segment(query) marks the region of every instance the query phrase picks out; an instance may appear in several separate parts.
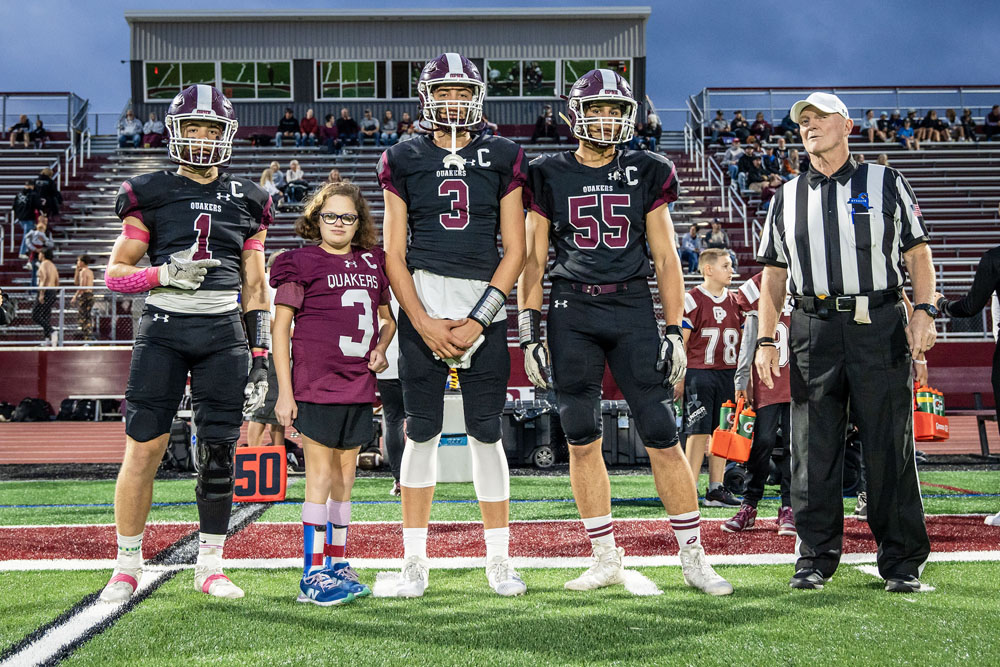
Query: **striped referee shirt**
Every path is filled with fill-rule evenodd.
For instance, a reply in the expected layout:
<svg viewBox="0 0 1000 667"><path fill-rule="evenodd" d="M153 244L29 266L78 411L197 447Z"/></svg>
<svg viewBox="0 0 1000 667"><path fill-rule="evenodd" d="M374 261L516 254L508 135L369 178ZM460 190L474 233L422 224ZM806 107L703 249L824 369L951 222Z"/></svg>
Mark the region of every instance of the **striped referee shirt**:
<svg viewBox="0 0 1000 667"><path fill-rule="evenodd" d="M873 164L858 164L851 158L829 178L813 168L782 185L771 200L757 256L759 262L788 269L790 293L795 296L839 296L863 294L899 287L903 285L903 253L919 244L928 242L927 232L919 206L909 184L899 172L889 167Z"/></svg>

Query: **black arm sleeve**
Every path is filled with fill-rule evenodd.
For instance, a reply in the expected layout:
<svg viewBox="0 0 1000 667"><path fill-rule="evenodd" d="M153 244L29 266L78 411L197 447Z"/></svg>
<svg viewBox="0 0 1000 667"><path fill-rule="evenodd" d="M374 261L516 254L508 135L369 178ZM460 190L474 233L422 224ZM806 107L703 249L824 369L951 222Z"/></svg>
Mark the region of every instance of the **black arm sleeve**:
<svg viewBox="0 0 1000 667"><path fill-rule="evenodd" d="M946 302L944 310L949 316L962 317L970 317L979 313L987 304L1000 283L1000 245L984 254L978 266L972 287L969 293L961 299Z"/></svg>

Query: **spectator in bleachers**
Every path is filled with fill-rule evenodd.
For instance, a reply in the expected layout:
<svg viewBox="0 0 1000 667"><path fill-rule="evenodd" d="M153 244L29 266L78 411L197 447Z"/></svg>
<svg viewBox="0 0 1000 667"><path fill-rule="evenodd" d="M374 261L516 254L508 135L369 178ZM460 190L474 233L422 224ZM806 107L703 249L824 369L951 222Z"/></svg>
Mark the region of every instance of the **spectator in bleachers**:
<svg viewBox="0 0 1000 667"><path fill-rule="evenodd" d="M399 137L397 128L398 128L397 122L393 117L392 111L387 109L384 112L383 118L380 125L379 140L378 144L384 146L390 146L396 143Z"/></svg>
<svg viewBox="0 0 1000 667"><path fill-rule="evenodd" d="M59 215L62 202L62 196L57 182L54 178L54 173L50 167L44 167L34 181L34 190L39 199L39 208L51 219Z"/></svg>
<svg viewBox="0 0 1000 667"><path fill-rule="evenodd" d="M862 122L861 127L861 135L866 138L869 143L873 143L877 137L880 141L886 141L886 135L879 128L877 119L875 119L873 110L870 109L865 111L865 117Z"/></svg>
<svg viewBox="0 0 1000 667"><path fill-rule="evenodd" d="M70 303L77 308L78 321L83 340L94 340L92 311L94 300L93 289L81 289L75 291ZM77 259L74 272L74 285L80 287L92 287L94 283L94 275L90 267L92 260L88 254L80 254Z"/></svg>
<svg viewBox="0 0 1000 667"><path fill-rule="evenodd" d="M731 180L736 180L739 171L738 167L739 161L744 155L744 151L739 138L734 138L731 144L724 154L721 166L727 170Z"/></svg>
<svg viewBox="0 0 1000 667"><path fill-rule="evenodd" d="M928 111L924 118L920 121L919 125L916 129L916 141L942 141L941 122L938 118L936 110L933 109Z"/></svg>
<svg viewBox="0 0 1000 667"><path fill-rule="evenodd" d="M716 116L709 125L711 132L711 138L712 142L717 142L724 145L722 138L735 136L730 130L730 124L725 120L723 110L717 110Z"/></svg>
<svg viewBox="0 0 1000 667"><path fill-rule="evenodd" d="M659 117L654 113L650 112L647 116L647 121L644 130L644 136L648 145L648 151L655 152L662 136L662 126Z"/></svg>
<svg viewBox="0 0 1000 667"><path fill-rule="evenodd" d="M19 141L22 142L25 148L29 148L29 143L31 127L27 115L21 114L17 123L8 128L9 136L9 143L11 148L14 148L15 143Z"/></svg>
<svg viewBox="0 0 1000 667"><path fill-rule="evenodd" d="M37 283L39 288L37 298L32 311L32 321L43 329L43 338L52 345L56 345L56 334L51 325L51 310L58 297L58 289L59 280L58 271L52 260L52 249L44 246L38 253L40 262L37 271Z"/></svg>
<svg viewBox="0 0 1000 667"><path fill-rule="evenodd" d="M342 143L335 123L333 114L327 114L324 120L324 124L318 128L318 141L325 147L328 154L340 154L342 147Z"/></svg>
<svg viewBox="0 0 1000 667"><path fill-rule="evenodd" d="M948 140L961 141L965 141L964 127L959 121L954 109L950 108L945 111L945 117L941 122L947 125L948 136Z"/></svg>
<svg viewBox="0 0 1000 667"><path fill-rule="evenodd" d="M275 138L275 146L282 147L284 141L294 141L296 145L299 145L301 134L299 130L299 122L294 116L293 109L289 107L284 110L283 116L279 121Z"/></svg>
<svg viewBox="0 0 1000 667"><path fill-rule="evenodd" d="M537 143L541 140L552 141L559 143L560 139L551 104L546 104L537 118L531 139L531 143Z"/></svg>
<svg viewBox="0 0 1000 667"><path fill-rule="evenodd" d="M364 145L366 141L370 139L373 145L378 145L379 141L380 127L379 121L373 117L371 109L369 108L364 110L364 115L359 124L360 128L360 133L359 137L361 145Z"/></svg>
<svg viewBox="0 0 1000 667"><path fill-rule="evenodd" d="M750 133L759 139L759 141L768 141L772 133L772 125L766 121L763 113L758 111L754 122L750 128Z"/></svg>
<svg viewBox="0 0 1000 667"><path fill-rule="evenodd" d="M799 133L799 128L798 124L792 121L790 113L787 113L779 125L776 129L787 141L794 141Z"/></svg>
<svg viewBox="0 0 1000 667"><path fill-rule="evenodd" d="M272 161L269 166L272 173L271 176L275 187L276 187L283 195L287 187L287 183L284 172L280 168L280 164L276 161Z"/></svg>
<svg viewBox="0 0 1000 667"><path fill-rule="evenodd" d="M878 155L876 162L879 165L888 167L889 165L888 155L886 153L882 153Z"/></svg>
<svg viewBox="0 0 1000 667"><path fill-rule="evenodd" d="M307 109L305 117L299 122L299 135L296 139L296 147L307 146L313 146L316 144L318 129L318 122L314 115L314 110L312 108Z"/></svg>
<svg viewBox="0 0 1000 667"><path fill-rule="evenodd" d="M796 149L791 149L786 157L783 161L781 176L787 181L799 175L799 151Z"/></svg>
<svg viewBox="0 0 1000 667"><path fill-rule="evenodd" d="M413 138L413 123L409 112L403 112L402 116L397 126L398 141L407 141ZM484 115L483 119L487 124L488 122Z"/></svg>
<svg viewBox="0 0 1000 667"><path fill-rule="evenodd" d="M36 286L38 282L38 275L40 256L40 252L45 249L52 249L55 244L50 232L48 230L48 219L44 212L36 211L36 220L34 229L29 232L26 239L26 243L28 251L28 264L25 266L31 270L31 286Z"/></svg>
<svg viewBox="0 0 1000 667"><path fill-rule="evenodd" d="M298 204L302 202L309 190L309 184L304 178L304 173L297 159L291 160L289 169L285 172L285 178L287 185L285 191L285 198L288 203Z"/></svg>
<svg viewBox="0 0 1000 667"><path fill-rule="evenodd" d="M907 116L903 120L910 120L911 127L916 131L920 124L920 120L916 114L916 109L910 107L907 112Z"/></svg>
<svg viewBox="0 0 1000 667"><path fill-rule="evenodd" d="M156 148L162 146L165 129L163 121L159 121L155 112L150 112L148 120L143 126L143 130L142 145L147 148Z"/></svg>
<svg viewBox="0 0 1000 667"><path fill-rule="evenodd" d="M897 133L897 138L900 145L909 150L919 150L920 148L919 142L915 137L914 129L909 118L903 119L903 126Z"/></svg>
<svg viewBox="0 0 1000 667"><path fill-rule="evenodd" d="M35 184L34 180L28 180L21 191L15 195L14 202L12 207L15 220L22 226L23 235L19 255L20 259L28 259L30 250L28 243L29 236L35 227L37 216L37 212L41 207L40 198L35 189Z"/></svg>
<svg viewBox="0 0 1000 667"><path fill-rule="evenodd" d="M775 174L780 176L782 165L780 158L776 154L774 147L768 146L764 150L762 157L762 165L768 174Z"/></svg>
<svg viewBox="0 0 1000 667"><path fill-rule="evenodd" d="M986 116L984 126L985 136L987 141L992 141L993 137L1000 133L1000 105L993 105L990 112Z"/></svg>
<svg viewBox="0 0 1000 667"><path fill-rule="evenodd" d="M960 119L961 126L962 126L964 135L967 139L978 143L977 127L970 109L967 108L963 110L963 114Z"/></svg>
<svg viewBox="0 0 1000 667"><path fill-rule="evenodd" d="M688 234L681 239L679 250L680 259L682 263L688 261L688 272L692 274L697 273L699 256L704 248L704 244L702 239L699 235L697 225L693 224L689 227Z"/></svg>
<svg viewBox="0 0 1000 667"><path fill-rule="evenodd" d="M35 149L42 149L48 137L48 134L44 127L43 122L40 118L36 118L36 127L29 132L29 138Z"/></svg>
<svg viewBox="0 0 1000 667"><path fill-rule="evenodd" d="M737 267L737 258L735 253L731 248L731 244L728 234L722 228L721 223L717 221L712 221L710 230L706 232L703 238L703 244L705 248L715 248L727 250L731 258L734 269Z"/></svg>
<svg viewBox="0 0 1000 667"><path fill-rule="evenodd" d="M853 156L854 158L856 163L860 164L864 164L866 161L865 157L863 153L857 153Z"/></svg>
<svg viewBox="0 0 1000 667"><path fill-rule="evenodd" d="M788 158L789 151L788 151L784 137L778 137L777 141L775 146L774 153L778 158L779 160L783 161Z"/></svg>
<svg viewBox="0 0 1000 667"><path fill-rule="evenodd" d="M13 302L10 297L3 293L2 288L0 288L0 326L8 326L14 321L15 315L15 307Z"/></svg>
<svg viewBox="0 0 1000 667"><path fill-rule="evenodd" d="M357 121L352 118L347 108L341 108L340 115L336 122L336 126L340 140L344 146L358 146L358 136L360 129Z"/></svg>
<svg viewBox="0 0 1000 667"><path fill-rule="evenodd" d="M750 130L748 122L742 115L742 111L738 110L734 112L734 116L730 124L730 128L734 136L745 142L750 135Z"/></svg>
<svg viewBox="0 0 1000 667"><path fill-rule="evenodd" d="M329 171L327 182L328 184L344 182L339 169L334 168Z"/></svg>
<svg viewBox="0 0 1000 667"><path fill-rule="evenodd" d="M897 109L893 111L889 120L889 127L891 131L890 138L895 138L899 131L903 126L903 120L900 114L900 110Z"/></svg>
<svg viewBox="0 0 1000 667"><path fill-rule="evenodd" d="M877 131L876 136L880 136L885 137L881 140L884 142L893 141L895 134L895 130L889 118L887 113L883 111L880 113L880 117L877 122Z"/></svg>
<svg viewBox="0 0 1000 667"><path fill-rule="evenodd" d="M483 124L482 135L484 136L495 136L498 132L498 125L490 121L484 112L482 119Z"/></svg>
<svg viewBox="0 0 1000 667"><path fill-rule="evenodd" d="M277 206L282 203L283 195L282 191L278 188L274 181L275 175L279 175L283 178L277 163L272 161L271 166L262 171L259 181L260 186L271 196L273 205Z"/></svg>
<svg viewBox="0 0 1000 667"><path fill-rule="evenodd" d="M762 156L754 153L750 158L750 163L745 170L741 170L738 179L741 190L750 190L761 195L763 201L769 200L774 190L782 184L783 180L776 174L769 174L762 165ZM765 193L765 189L771 189L770 193Z"/></svg>
<svg viewBox="0 0 1000 667"><path fill-rule="evenodd" d="M123 148L130 144L134 148L138 148L141 143L143 131L143 123L136 118L133 111L130 109L126 111L125 118L119 123L118 134L118 143L119 147Z"/></svg>

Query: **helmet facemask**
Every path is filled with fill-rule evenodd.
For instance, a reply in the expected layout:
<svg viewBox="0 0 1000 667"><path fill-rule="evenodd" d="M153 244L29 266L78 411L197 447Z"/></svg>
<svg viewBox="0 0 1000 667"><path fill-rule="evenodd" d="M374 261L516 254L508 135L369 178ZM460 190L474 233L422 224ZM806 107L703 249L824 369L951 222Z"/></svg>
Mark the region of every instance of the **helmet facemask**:
<svg viewBox="0 0 1000 667"><path fill-rule="evenodd" d="M168 147L168 154L171 160L198 169L221 165L230 161L232 153L232 146L238 127L238 122L234 119L227 119L214 114L190 113L170 115L165 118L169 136ZM192 121L213 123L221 126L221 134L219 139L185 137L182 128L184 124Z"/></svg>
<svg viewBox="0 0 1000 667"><path fill-rule="evenodd" d="M467 77L457 79L443 79L428 82L424 81L418 82L418 91L423 97L422 112L423 120L435 127L458 129L469 129L480 125L482 121L483 106L485 98L485 85L480 81ZM452 99L436 100L433 94L435 89L442 86L463 86L472 89L472 97L468 100L458 100Z"/></svg>
<svg viewBox="0 0 1000 667"><path fill-rule="evenodd" d="M634 100L625 97L594 95L585 97L576 97L569 99L568 106L574 121L572 125L572 133L578 139L601 146L611 146L628 142L633 138L638 105ZM608 103L618 105L622 111L621 117L597 116L586 116L585 111L590 104Z"/></svg>

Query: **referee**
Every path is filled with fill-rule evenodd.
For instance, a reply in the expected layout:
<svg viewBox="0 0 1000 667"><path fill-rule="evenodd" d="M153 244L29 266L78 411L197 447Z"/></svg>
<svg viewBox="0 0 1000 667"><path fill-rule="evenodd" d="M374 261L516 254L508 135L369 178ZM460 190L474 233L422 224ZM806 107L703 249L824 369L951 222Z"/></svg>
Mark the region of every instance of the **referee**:
<svg viewBox="0 0 1000 667"><path fill-rule="evenodd" d="M770 205L757 258L764 267L759 312L759 330L755 363L762 382L770 387L779 371L778 353L773 337L788 283L793 299L790 338L791 359L792 502L797 528L797 560L791 588L820 589L833 576L842 555L843 520L842 481L848 410L855 416L861 439L868 483L868 521L878 546L877 564L887 592L919 591L919 576L930 551L914 458L911 359L931 348L935 340L934 273L926 228L912 190L901 174L886 166L856 163L849 154L848 137L853 126L847 108L836 95L817 92L794 104L789 115L800 127L801 138L812 162L807 172L780 186ZM915 312L908 324L902 298L904 263L913 285Z"/></svg>

